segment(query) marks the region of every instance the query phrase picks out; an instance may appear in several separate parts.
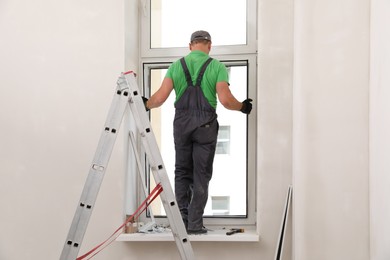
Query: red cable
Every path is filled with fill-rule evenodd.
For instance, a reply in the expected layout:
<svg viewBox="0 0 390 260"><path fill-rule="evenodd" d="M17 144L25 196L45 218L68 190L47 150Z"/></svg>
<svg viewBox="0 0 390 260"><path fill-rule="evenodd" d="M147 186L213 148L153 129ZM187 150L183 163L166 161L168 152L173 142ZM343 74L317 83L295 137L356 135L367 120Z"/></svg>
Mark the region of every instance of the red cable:
<svg viewBox="0 0 390 260"><path fill-rule="evenodd" d="M84 259L94 252L98 249L105 244L106 244L104 247L99 250L94 254L87 259L90 259L101 251L106 247L112 243L122 232L118 233L118 231L121 231L126 224L133 220L135 220L139 218L139 217L153 201L163 190L161 183L160 183L156 185L156 186L149 195L131 216L127 218L125 222L110 236L104 241L83 255L76 258L76 260L80 260ZM107 242L111 239L112 239L108 244ZM148 202L149 200L150 198L150 202Z"/></svg>

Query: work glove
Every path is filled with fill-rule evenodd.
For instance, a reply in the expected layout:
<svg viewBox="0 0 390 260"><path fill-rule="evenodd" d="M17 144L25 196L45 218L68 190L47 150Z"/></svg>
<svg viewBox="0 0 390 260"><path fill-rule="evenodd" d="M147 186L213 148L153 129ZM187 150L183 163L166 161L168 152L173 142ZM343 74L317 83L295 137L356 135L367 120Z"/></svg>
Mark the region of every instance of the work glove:
<svg viewBox="0 0 390 260"><path fill-rule="evenodd" d="M147 109L147 104L148 98L147 98L143 96L142 97L142 98L146 111L149 111L148 107Z"/></svg>
<svg viewBox="0 0 390 260"><path fill-rule="evenodd" d="M242 102L242 106L240 110L242 113L246 114L250 114L250 113L252 109L252 105L251 103L253 100L249 98L247 99Z"/></svg>

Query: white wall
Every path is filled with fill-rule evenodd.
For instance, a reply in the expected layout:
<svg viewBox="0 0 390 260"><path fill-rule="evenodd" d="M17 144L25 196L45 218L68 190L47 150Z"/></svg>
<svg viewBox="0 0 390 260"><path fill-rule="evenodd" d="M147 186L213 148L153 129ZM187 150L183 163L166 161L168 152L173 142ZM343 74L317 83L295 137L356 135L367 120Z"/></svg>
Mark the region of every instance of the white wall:
<svg viewBox="0 0 390 260"><path fill-rule="evenodd" d="M341 1L335 0L296 0L294 34L295 38L294 61L293 156L294 200L294 259L299 260L334 260L340 259L369 260L369 202L368 165L369 161L368 146L369 127L368 123L369 103L369 36L370 0Z"/></svg>
<svg viewBox="0 0 390 260"><path fill-rule="evenodd" d="M63 1L41 0L34 1L12 0L1 0L0 5L0 120L1 124L0 147L0 163L1 167L0 182L0 259L8 260L31 259L58 259L60 254L87 175L116 85L116 80L124 68L124 16L123 1ZM121 183L123 172L122 144L117 145L96 205L85 240L85 247L90 247L99 241L91 238L106 236L122 219L122 198L123 189ZM114 259L119 259L116 253L112 253Z"/></svg>
<svg viewBox="0 0 390 260"><path fill-rule="evenodd" d="M390 140L389 136L390 130L390 76L389 72L390 66L390 32L388 29L390 26L390 2L385 0L372 0L371 11L371 68L370 100L370 193L371 219L370 223L371 231L371 260L383 260L390 259L390 206L389 202L390 192L390 162L389 158L390 150Z"/></svg>
<svg viewBox="0 0 390 260"><path fill-rule="evenodd" d="M258 170L258 204L260 236L260 248L257 253L260 259L274 259L275 252L281 224L284 204L288 188L292 183L292 115L293 75L293 30L294 8L293 1L258 1L258 48L259 52L258 59L258 122L258 160L257 164ZM291 256L291 222L289 224L285 246L284 256ZM283 259L292 259L288 257Z"/></svg>

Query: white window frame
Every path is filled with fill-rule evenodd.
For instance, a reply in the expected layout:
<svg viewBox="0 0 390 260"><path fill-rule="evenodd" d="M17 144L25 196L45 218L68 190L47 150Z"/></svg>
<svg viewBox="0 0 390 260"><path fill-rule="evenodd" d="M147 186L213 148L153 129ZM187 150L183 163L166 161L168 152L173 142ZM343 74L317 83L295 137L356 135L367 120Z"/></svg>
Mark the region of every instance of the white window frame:
<svg viewBox="0 0 390 260"><path fill-rule="evenodd" d="M150 38L151 32L151 5L150 0L142 0L141 25L140 23L141 31L140 35L141 39L141 58L168 57L178 57L186 55L188 52L188 47L166 48L150 48L150 44L151 40ZM247 44L243 45L239 45L213 46L212 55L216 56L221 55L246 54L252 54L257 53L257 5L257 0L247 0Z"/></svg>
<svg viewBox="0 0 390 260"><path fill-rule="evenodd" d="M247 167L247 218L231 216L227 217L222 216L204 217L204 225L219 227L224 226L255 226L256 224L256 152L257 117L255 108L247 118L247 154L248 158ZM209 55L219 60L227 66L240 65L247 65L248 67L247 89L248 97L257 97L256 78L256 73L257 69L256 62L256 55L228 55L230 56ZM167 68L168 65L180 57L174 57L162 59L164 58L147 59L147 62L142 63L143 73L141 77L141 82L142 90L145 96L149 96L150 94L150 70L155 69ZM156 218L155 221L160 224L165 224L169 221L165 218ZM141 217L141 221L146 222L151 221L145 214ZM144 197L143 193L139 195L140 198Z"/></svg>

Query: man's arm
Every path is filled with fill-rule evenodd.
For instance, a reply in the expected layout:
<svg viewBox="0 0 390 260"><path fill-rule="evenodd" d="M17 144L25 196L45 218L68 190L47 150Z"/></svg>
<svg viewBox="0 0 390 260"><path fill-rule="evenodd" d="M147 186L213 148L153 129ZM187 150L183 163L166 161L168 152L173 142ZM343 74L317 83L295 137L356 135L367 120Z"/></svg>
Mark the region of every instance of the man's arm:
<svg viewBox="0 0 390 260"><path fill-rule="evenodd" d="M150 98L145 104L147 109L150 109L158 107L162 105L166 100L169 96L171 92L173 89L173 82L171 78L164 78L164 79L160 87Z"/></svg>
<svg viewBox="0 0 390 260"><path fill-rule="evenodd" d="M220 103L227 109L240 111L241 107L242 109L243 104L236 99L231 92L229 86L227 82L218 82L216 86L216 89Z"/></svg>

